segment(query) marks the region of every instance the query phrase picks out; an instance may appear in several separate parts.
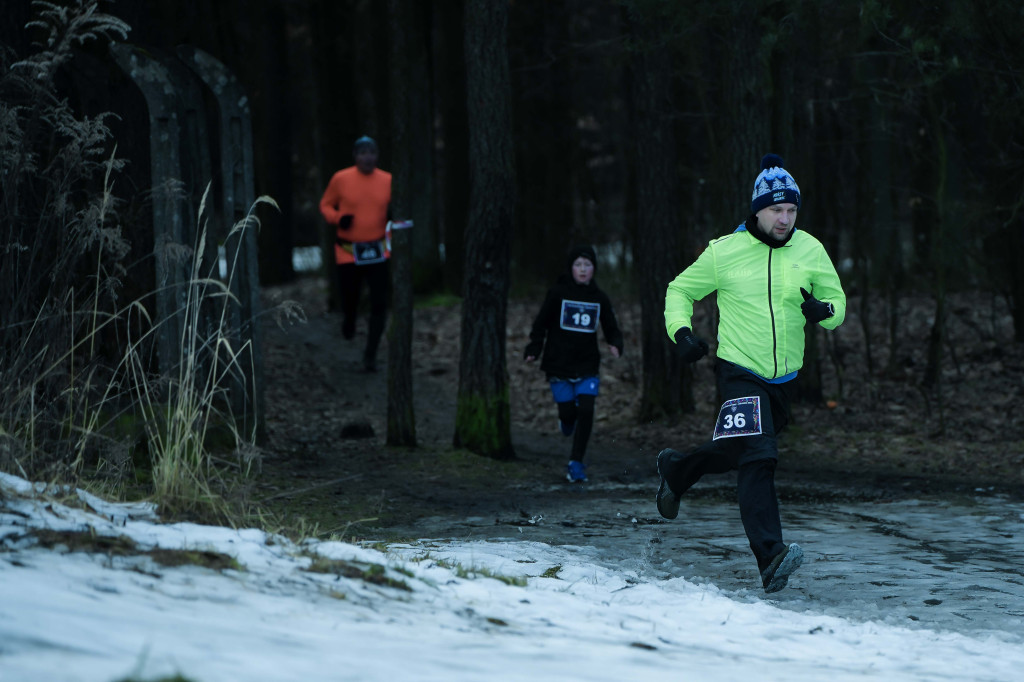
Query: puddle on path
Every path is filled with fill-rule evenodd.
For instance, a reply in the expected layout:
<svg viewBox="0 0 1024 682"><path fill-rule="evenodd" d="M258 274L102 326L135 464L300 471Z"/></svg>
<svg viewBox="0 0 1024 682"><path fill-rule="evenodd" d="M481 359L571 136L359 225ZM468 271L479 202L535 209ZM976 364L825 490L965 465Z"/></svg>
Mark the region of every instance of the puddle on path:
<svg viewBox="0 0 1024 682"><path fill-rule="evenodd" d="M653 488L593 484L590 488L553 486L548 494L519 499L512 493L493 516L425 519L404 531L415 537L535 541L576 547L594 563L636 572L643 581L681 577L698 584L709 583L740 601L770 601L781 608L907 627L977 633L990 631L1017 642L1024 639L1024 504L994 496L961 497L955 502L933 499L884 501L830 500L814 494L783 496L782 506L785 541L800 543L806 552L804 564L782 592L765 597L729 488L707 491L684 499L678 520L663 521L653 505Z"/></svg>

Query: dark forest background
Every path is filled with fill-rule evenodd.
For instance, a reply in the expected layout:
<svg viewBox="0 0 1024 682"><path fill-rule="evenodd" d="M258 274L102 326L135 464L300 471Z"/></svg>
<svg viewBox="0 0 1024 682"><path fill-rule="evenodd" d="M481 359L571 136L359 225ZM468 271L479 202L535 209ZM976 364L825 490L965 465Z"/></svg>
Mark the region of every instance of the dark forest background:
<svg viewBox="0 0 1024 682"><path fill-rule="evenodd" d="M825 242L855 306L869 372L894 370L903 299L924 297L931 309L921 385L936 386L945 353L950 295L979 291L1012 318L1013 342L1024 341L1024 77L1024 6L1015 0L847 1L708 0L683 3L660 0L219 0L100 1L100 10L131 26L123 41L154 52L191 44L213 55L235 73L248 95L252 117L256 194L272 197L280 210L261 212L259 278L265 287L293 281L292 248L328 245L317 203L332 172L351 163L352 141L367 133L381 143L381 167L404 179L402 214L416 220L411 236L412 286L416 296L455 295L476 306L474 275L492 255L501 266L493 294L537 295L563 267L567 248L583 240L597 245L602 283L617 299L637 301L642 309L643 389L639 417L689 410L688 373L670 353L660 317L665 286L708 242L743 221L761 156L778 152L802 187L801 227ZM46 33L29 27L38 6L28 0L5 0L0 36L7 61L32 50ZM99 100L103 71L62 65L58 82L83 117ZM102 64L107 40L76 42L77 63ZM141 134L136 119L107 119L113 139L124 145ZM820 377L809 371L805 383L811 396L820 398ZM111 191L123 195L147 190L122 183ZM502 393L503 358L492 392ZM810 368L820 350L812 338ZM504 340L503 321L491 332Z"/></svg>
<svg viewBox="0 0 1024 682"><path fill-rule="evenodd" d="M829 245L850 289L889 291L925 287L941 297L944 288L981 287L1010 297L1019 339L1024 338L1024 273L1017 267L1024 238L1024 156L1022 127L1024 58L1019 49L1024 10L1018 2L726 1L678 3L653 0L517 0L507 3L507 43L517 199L511 252L514 281L546 281L560 268L566 247L579 240L595 242L610 263L631 264L646 220L670 221L676 234L670 257L680 266L712 238L741 221L762 153L779 152L800 184L805 200L800 223ZM381 141L381 167L392 167L390 41L399 18L414 28L405 41L421 55L407 84L420 126L410 137L413 182L430 198L415 232L416 291L459 291L469 182L464 2L443 0L413 2L276 0L101 2L102 9L131 25L128 43L165 48L188 43L208 51L234 70L252 97L257 193L274 196L282 211L263 226L260 273L264 285L285 282L295 275L286 246L318 244L324 235L316 204L332 172L351 163L351 142L366 133ZM31 10L28 0L5 1L4 44L25 46Z"/></svg>

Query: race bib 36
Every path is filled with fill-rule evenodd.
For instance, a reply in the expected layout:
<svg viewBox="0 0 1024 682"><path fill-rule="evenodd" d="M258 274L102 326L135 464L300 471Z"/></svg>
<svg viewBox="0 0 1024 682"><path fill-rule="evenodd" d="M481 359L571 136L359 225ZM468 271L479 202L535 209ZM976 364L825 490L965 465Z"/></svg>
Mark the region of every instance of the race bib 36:
<svg viewBox="0 0 1024 682"><path fill-rule="evenodd" d="M760 396L755 396L733 399L725 402L722 406L716 423L713 440L724 438L762 434Z"/></svg>

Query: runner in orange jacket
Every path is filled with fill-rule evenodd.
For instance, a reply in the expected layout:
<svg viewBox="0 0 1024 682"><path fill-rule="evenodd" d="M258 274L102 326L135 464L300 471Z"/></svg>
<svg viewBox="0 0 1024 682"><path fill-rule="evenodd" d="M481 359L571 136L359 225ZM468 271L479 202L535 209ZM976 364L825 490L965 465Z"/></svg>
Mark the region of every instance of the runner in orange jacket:
<svg viewBox="0 0 1024 682"><path fill-rule="evenodd" d="M357 310L363 281L369 286L370 312L367 339L363 357L363 366L366 371L376 371L376 355L380 339L385 327L390 289L390 276L388 262L390 251L387 236L388 213L391 195L391 174L378 168L378 145L371 137L363 136L354 142L355 165L338 171L332 177L320 201L320 210L329 226L333 226L335 234L335 273L342 309L342 333L345 340L354 337Z"/></svg>

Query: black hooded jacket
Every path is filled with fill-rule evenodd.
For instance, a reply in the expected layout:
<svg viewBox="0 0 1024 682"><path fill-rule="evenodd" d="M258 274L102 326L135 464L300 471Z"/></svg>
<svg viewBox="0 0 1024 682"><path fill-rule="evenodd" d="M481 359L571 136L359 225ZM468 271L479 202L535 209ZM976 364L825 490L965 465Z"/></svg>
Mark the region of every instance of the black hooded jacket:
<svg viewBox="0 0 1024 682"><path fill-rule="evenodd" d="M610 299L597 285L593 278L588 284L577 284L572 277L571 268L576 258L582 255L596 265L596 255L591 247L577 247L569 253L568 272L559 277L556 284L549 290L531 329L530 340L523 357L542 357L541 368L549 377L572 379L598 375L600 355L596 331L599 323L608 344L623 350L623 337L617 323Z"/></svg>

